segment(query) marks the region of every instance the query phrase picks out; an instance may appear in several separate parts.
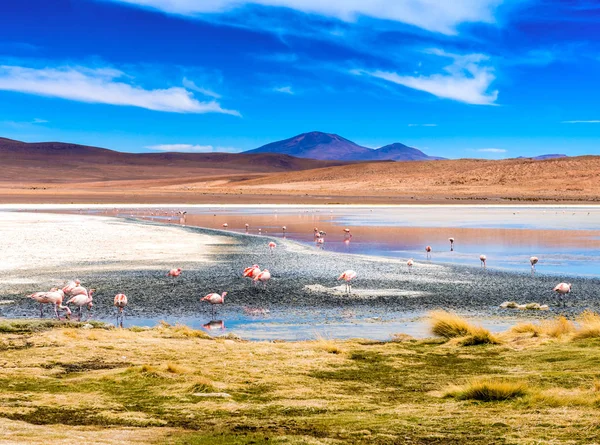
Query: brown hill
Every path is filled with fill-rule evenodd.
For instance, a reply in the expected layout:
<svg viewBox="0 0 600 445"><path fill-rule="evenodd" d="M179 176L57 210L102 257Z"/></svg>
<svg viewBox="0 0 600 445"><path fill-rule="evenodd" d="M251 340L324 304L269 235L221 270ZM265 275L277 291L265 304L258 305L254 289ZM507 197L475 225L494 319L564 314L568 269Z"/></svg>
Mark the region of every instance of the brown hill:
<svg viewBox="0 0 600 445"><path fill-rule="evenodd" d="M342 162L302 159L280 154L202 153L124 153L102 148L74 144L55 142L27 143L4 138L0 138L0 163L2 170L0 181L17 181L63 183L115 180L170 178L183 178L191 176L207 176L246 173L264 173L309 169L344 164Z"/></svg>
<svg viewBox="0 0 600 445"><path fill-rule="evenodd" d="M388 197L391 201L398 202L419 199L442 201L461 199L490 200L510 200L595 201L600 199L600 156L583 156L539 161L528 159L514 159L494 161L465 159L430 162L356 164L296 172L273 174L230 184L229 189L234 192L262 195L277 192L298 196L303 194L348 197L355 196L356 203L364 199Z"/></svg>

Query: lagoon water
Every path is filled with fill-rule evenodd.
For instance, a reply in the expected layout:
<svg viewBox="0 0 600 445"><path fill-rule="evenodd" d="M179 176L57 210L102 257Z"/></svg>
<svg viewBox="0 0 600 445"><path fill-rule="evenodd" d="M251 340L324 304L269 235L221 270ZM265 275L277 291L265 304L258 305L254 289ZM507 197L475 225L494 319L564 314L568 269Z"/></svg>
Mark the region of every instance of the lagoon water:
<svg viewBox="0 0 600 445"><path fill-rule="evenodd" d="M409 258L419 261L426 260L425 246L430 245L432 249L431 261L436 262L479 266L479 254L487 255L488 267L528 272L530 256L537 256L540 260L537 266L538 273L596 277L600 276L600 207L594 206L396 206L321 206L192 206L176 208L187 212L185 219L173 216L170 210L161 208L113 209L108 213L123 216L132 216L155 221L220 229L227 222L227 230L245 233L245 224L249 224L249 234L283 237L327 250L347 253ZM313 231L315 227L327 233L323 247L316 246ZM454 251L450 250L449 237L455 238ZM352 238L344 234L343 228L350 228Z"/></svg>

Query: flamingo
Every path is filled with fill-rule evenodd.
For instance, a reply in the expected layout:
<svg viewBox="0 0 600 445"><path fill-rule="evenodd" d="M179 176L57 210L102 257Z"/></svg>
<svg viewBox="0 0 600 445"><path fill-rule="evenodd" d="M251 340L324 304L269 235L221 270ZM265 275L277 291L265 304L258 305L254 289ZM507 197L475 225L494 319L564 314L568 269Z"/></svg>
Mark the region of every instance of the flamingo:
<svg viewBox="0 0 600 445"><path fill-rule="evenodd" d="M315 227L314 230L314 238L318 238L319 236L319 231L317 227Z"/></svg>
<svg viewBox="0 0 600 445"><path fill-rule="evenodd" d="M409 271L411 270L414 264L414 260L412 258L407 261L407 264Z"/></svg>
<svg viewBox="0 0 600 445"><path fill-rule="evenodd" d="M224 321L222 320L212 320L207 323L202 326L202 327L208 331L217 330L224 330L225 328Z"/></svg>
<svg viewBox="0 0 600 445"><path fill-rule="evenodd" d="M257 283L253 280L261 273L261 271L260 267L256 264L253 265L253 266L245 268L243 272L243 277L251 279L254 285Z"/></svg>
<svg viewBox="0 0 600 445"><path fill-rule="evenodd" d="M181 267L176 269L171 269L167 274L167 276L172 277L178 277L181 275L182 271Z"/></svg>
<svg viewBox="0 0 600 445"><path fill-rule="evenodd" d="M249 225L247 222L245 225L245 228L246 234L249 230Z"/></svg>
<svg viewBox="0 0 600 445"><path fill-rule="evenodd" d="M287 229L286 226L283 226L282 229L283 234L285 234Z"/></svg>
<svg viewBox="0 0 600 445"><path fill-rule="evenodd" d="M479 260L480 258L481 264L481 265L485 270L486 266L486 263L487 259L486 255L480 255Z"/></svg>
<svg viewBox="0 0 600 445"><path fill-rule="evenodd" d="M356 278L357 274L355 271L351 270L345 270L338 278L338 280L344 280L346 285L346 290L349 295L351 291L351 281L355 278Z"/></svg>
<svg viewBox="0 0 600 445"><path fill-rule="evenodd" d="M67 305L72 303L79 308L79 320L82 321L82 310L83 306L87 306L88 312L90 311L93 305L92 300L93 300L92 295L95 289L91 289L85 293L77 294L71 298L66 302Z"/></svg>
<svg viewBox="0 0 600 445"><path fill-rule="evenodd" d="M269 242L268 246L270 250L271 253L273 253L274 248L275 250L276 244L275 242Z"/></svg>
<svg viewBox="0 0 600 445"><path fill-rule="evenodd" d="M535 266L538 262L539 261L538 257L534 256L532 256L531 258L530 256L530 260L532 275L535 271Z"/></svg>
<svg viewBox="0 0 600 445"><path fill-rule="evenodd" d="M60 319L58 313L58 309L66 311L67 315L66 317L69 318L71 314L71 310L66 306L62 304L64 297L64 293L61 289L53 288L48 292L37 292L30 295L27 297L31 298L40 303L40 318L43 318L43 304L53 304L55 313L57 318Z"/></svg>
<svg viewBox="0 0 600 445"><path fill-rule="evenodd" d="M426 251L426 255L427 259L430 259L430 255L432 250L431 246L426 246L425 251Z"/></svg>
<svg viewBox="0 0 600 445"><path fill-rule="evenodd" d="M453 246L455 239L452 237L451 237L447 240L449 240L451 249L449 250L453 251Z"/></svg>
<svg viewBox="0 0 600 445"><path fill-rule="evenodd" d="M323 237L319 237L318 239L317 237L316 243L319 245L323 245L325 241Z"/></svg>
<svg viewBox="0 0 600 445"><path fill-rule="evenodd" d="M225 230L226 229L228 228L228 224L227 223L223 223L222 226Z"/></svg>
<svg viewBox="0 0 600 445"><path fill-rule="evenodd" d="M80 280L75 279L77 280L72 280L68 282L67 283L62 289L65 295L70 295L73 289L80 286Z"/></svg>
<svg viewBox="0 0 600 445"><path fill-rule="evenodd" d="M266 289L267 283L271 278L271 274L270 274L269 270L265 269L257 275L254 279L254 283L262 282L264 286L265 290Z"/></svg>
<svg viewBox="0 0 600 445"><path fill-rule="evenodd" d="M84 287L80 285L78 285L70 290L67 295L66 291L65 293L67 296L74 297L80 295L88 296L88 290Z"/></svg>
<svg viewBox="0 0 600 445"><path fill-rule="evenodd" d="M124 312L124 308L127 306L128 302L127 298L125 294L119 293L121 294L116 294L114 300L114 306L118 308L117 321L118 325L120 319L120 326L123 327Z"/></svg>
<svg viewBox="0 0 600 445"><path fill-rule="evenodd" d="M211 304L213 316L214 316L215 308L214 310L214 305L218 304L222 304L224 303L224 299L227 294L227 292L223 292L222 294L215 293L211 293L202 298L201 301L207 301Z"/></svg>
<svg viewBox="0 0 600 445"><path fill-rule="evenodd" d="M564 295L570 293L571 291L572 284L570 283L566 283L562 282L557 285L557 286L552 290L556 292L560 295L559 299L563 301L563 306L565 306L564 297Z"/></svg>

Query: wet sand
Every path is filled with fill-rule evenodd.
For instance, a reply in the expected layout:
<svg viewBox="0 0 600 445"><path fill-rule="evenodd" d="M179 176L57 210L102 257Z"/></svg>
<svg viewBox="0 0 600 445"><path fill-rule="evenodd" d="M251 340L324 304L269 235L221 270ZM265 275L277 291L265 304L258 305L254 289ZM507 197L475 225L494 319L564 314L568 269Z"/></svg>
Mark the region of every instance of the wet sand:
<svg viewBox="0 0 600 445"><path fill-rule="evenodd" d="M95 287L93 318L110 320L114 319L113 296L122 291L130 297L126 320L179 320L202 325L213 319L210 308L198 301L209 292L229 291L225 306L217 308L216 320L224 320L225 327L232 321L244 321L244 329L253 324L268 329L276 324L282 329L301 319L307 333L313 327L327 326L332 332L337 324L351 325L345 336L370 338L370 326L376 326L380 336L380 326L410 317L414 321L431 309L442 308L477 317L547 317L562 313L578 313L587 308L600 310L600 280L592 279L523 274L460 266L451 266L417 261L411 272L406 269L405 260L328 252L286 240L274 239L279 244L272 255L267 247L270 237L240 234L219 230L172 226L95 216L0 212L0 226L5 236L0 274L0 300L14 300L14 303L0 306L0 315L6 317L37 317L38 306L24 295L61 284L67 279L80 278L84 286ZM573 282L573 291L568 297L567 308L552 307L546 312L500 310L497 305L507 300L555 305L554 284L563 280ZM273 277L266 290L241 278L242 268L255 263L270 270ZM354 269L359 273L350 295L337 291L337 276L346 269ZM185 270L179 279L169 279L164 275L170 267L181 267Z"/></svg>

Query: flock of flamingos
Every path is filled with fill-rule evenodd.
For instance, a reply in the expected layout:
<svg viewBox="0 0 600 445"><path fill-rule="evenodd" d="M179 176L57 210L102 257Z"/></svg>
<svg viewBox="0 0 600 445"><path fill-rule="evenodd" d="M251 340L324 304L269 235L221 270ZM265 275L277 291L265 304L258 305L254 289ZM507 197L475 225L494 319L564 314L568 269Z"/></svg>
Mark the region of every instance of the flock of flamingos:
<svg viewBox="0 0 600 445"><path fill-rule="evenodd" d="M58 312L59 309L65 312L66 318L70 318L72 312L68 305L72 304L79 309L79 320L82 320L83 306L87 307L88 313L93 308L93 294L96 289L88 289L82 286L79 280L68 281L62 288L53 288L49 291L36 292L28 296L40 304L40 317L43 317L43 304L53 305L56 317L60 319ZM251 279L254 285L262 283L265 289L271 277L269 270L262 270L255 264L244 269L242 273L242 277ZM122 327L124 316L124 310L128 303L128 297L122 293L115 294L113 305L117 308L117 322ZM214 313L215 305L223 305L227 292L220 293L210 293L199 300L209 302ZM357 272L353 270L346 270L337 279L345 281L345 290L349 295L351 291L351 283L357 276ZM553 289L561 298L570 292L572 285L564 282L559 284ZM326 233L315 228L314 233L315 243L320 246L324 245ZM183 273L180 267L169 271L166 275L171 278L177 278ZM532 256L530 260L532 275L535 271L535 267L539 260L538 257ZM487 265L487 255L480 255L481 267L485 269ZM425 250L427 259L431 259L432 246L426 246ZM352 236L349 229L345 227L344 232L345 240L349 240ZM271 241L267 245L272 254L277 244ZM412 258L407 261L409 273L415 263ZM454 250L455 238L449 238L450 250ZM224 223L222 228L227 229L229 224ZM284 225L282 228L284 235L287 229ZM65 298L69 298L65 306L63 302ZM247 233L249 225L245 224Z"/></svg>

